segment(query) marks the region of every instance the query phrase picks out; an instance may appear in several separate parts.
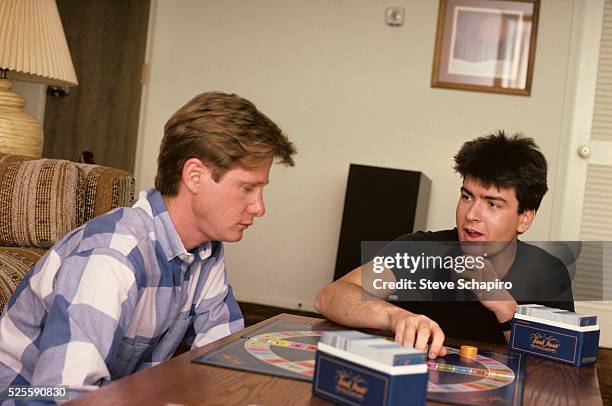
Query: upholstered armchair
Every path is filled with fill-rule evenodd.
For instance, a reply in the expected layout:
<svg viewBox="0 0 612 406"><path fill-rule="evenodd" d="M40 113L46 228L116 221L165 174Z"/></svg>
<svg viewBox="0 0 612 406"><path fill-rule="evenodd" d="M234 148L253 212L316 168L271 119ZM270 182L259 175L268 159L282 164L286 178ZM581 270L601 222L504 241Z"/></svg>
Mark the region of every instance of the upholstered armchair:
<svg viewBox="0 0 612 406"><path fill-rule="evenodd" d="M125 171L97 165L81 164L63 160L49 159L35 159L0 153L0 313L21 280L32 266L44 255L47 250L65 234L88 220L117 207L132 205L134 198L134 178Z"/></svg>

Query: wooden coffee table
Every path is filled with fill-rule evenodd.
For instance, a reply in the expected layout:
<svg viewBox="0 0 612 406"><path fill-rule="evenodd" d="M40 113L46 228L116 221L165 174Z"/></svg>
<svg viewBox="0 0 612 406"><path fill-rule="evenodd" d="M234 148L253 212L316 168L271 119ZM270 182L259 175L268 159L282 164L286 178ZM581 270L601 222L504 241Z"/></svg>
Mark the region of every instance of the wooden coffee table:
<svg viewBox="0 0 612 406"><path fill-rule="evenodd" d="M248 332L257 329L271 320L280 320L304 324L325 326L334 324L326 320L286 314L281 314L246 329L193 351L185 353L154 367L139 372L109 384L90 394L73 400L69 405L165 405L170 404L195 405L199 404L218 405L327 405L331 403L312 396L311 383L307 382L192 363L193 359L236 339ZM594 366L577 367L528 355L527 370L523 395L523 405L602 405L596 370ZM477 345L482 348L505 350L505 346L448 339L445 344L456 346L463 344ZM440 404L428 401L428 405Z"/></svg>

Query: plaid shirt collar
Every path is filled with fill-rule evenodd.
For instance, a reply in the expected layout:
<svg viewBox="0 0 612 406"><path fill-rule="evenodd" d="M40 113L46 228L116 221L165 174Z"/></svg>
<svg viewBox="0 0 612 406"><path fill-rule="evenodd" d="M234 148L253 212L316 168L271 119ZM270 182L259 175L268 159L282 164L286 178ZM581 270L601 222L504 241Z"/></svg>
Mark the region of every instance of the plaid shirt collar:
<svg viewBox="0 0 612 406"><path fill-rule="evenodd" d="M182 261L191 264L194 259L194 254L196 254L203 260L212 256L218 259L218 249L219 243L208 241L193 249L189 252L186 250L181 240L165 205L161 193L157 190L152 188L141 192L138 200L133 207L142 209L154 219L155 228L157 240L166 256L166 260L169 262L178 257Z"/></svg>

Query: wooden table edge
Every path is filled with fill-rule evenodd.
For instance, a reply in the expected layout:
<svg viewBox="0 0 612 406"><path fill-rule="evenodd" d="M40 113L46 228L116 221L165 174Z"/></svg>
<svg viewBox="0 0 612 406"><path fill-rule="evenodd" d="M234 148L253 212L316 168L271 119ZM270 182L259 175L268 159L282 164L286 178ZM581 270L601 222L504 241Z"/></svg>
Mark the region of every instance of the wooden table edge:
<svg viewBox="0 0 612 406"><path fill-rule="evenodd" d="M79 397L67 403L72 406L96 403L103 400L99 403L105 403L103 399L117 391L122 392L137 389L141 383L149 378L153 378L166 370L182 364L191 364L194 359L238 339L243 336L263 327L276 320L281 320L290 323L294 321L300 324L332 326L338 325L323 318L315 318L282 313L253 325L223 338L191 351L186 352L150 368L144 369L110 383L88 394ZM454 346L464 343L476 345L480 348L489 348L493 350L508 350L502 344L481 343L458 339L449 339L444 343ZM590 404L602 405L600 389L597 381L596 370L594 377L599 395L599 402L593 397L589 398ZM439 404L428 400L427 405ZM524 392L522 401L526 401ZM565 366L560 369L569 367Z"/></svg>
<svg viewBox="0 0 612 406"><path fill-rule="evenodd" d="M266 325L276 320L280 320L288 322L295 321L301 324L308 324L313 325L324 324L335 325L335 324L323 318L317 318L293 315L286 313L282 313L257 323L246 328L193 350L184 353L172 358L152 367L141 370L119 379L113 381L87 394L82 395L64 404L71 406L82 405L94 403L94 400L123 386L130 386L133 381L138 381L148 375L157 373L161 369L171 368L177 364L190 363L196 358L218 348Z"/></svg>

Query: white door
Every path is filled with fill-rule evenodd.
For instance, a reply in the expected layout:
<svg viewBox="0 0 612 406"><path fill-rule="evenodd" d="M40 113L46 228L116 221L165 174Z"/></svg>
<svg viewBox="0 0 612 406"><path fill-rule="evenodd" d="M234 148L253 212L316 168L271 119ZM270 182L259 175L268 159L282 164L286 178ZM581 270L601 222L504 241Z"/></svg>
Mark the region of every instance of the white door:
<svg viewBox="0 0 612 406"><path fill-rule="evenodd" d="M576 267L583 280L574 285L575 297L580 297L580 291L603 290L603 299L612 300L612 243L612 0L590 0L586 1L575 1L572 29L572 44L569 57L568 76L566 89L569 95L565 108L564 128L561 149L567 151L566 159L561 158L557 169L559 174L556 187L560 192L554 196L556 204L553 215L556 220L551 230L552 239L561 240L604 241L604 254L594 252L597 244L586 242ZM575 302L578 312L598 315L598 321L601 330L600 347L612 348L612 301ZM602 261L605 271L602 279L601 271ZM592 261L598 255L599 261ZM591 274L596 275L589 280Z"/></svg>

